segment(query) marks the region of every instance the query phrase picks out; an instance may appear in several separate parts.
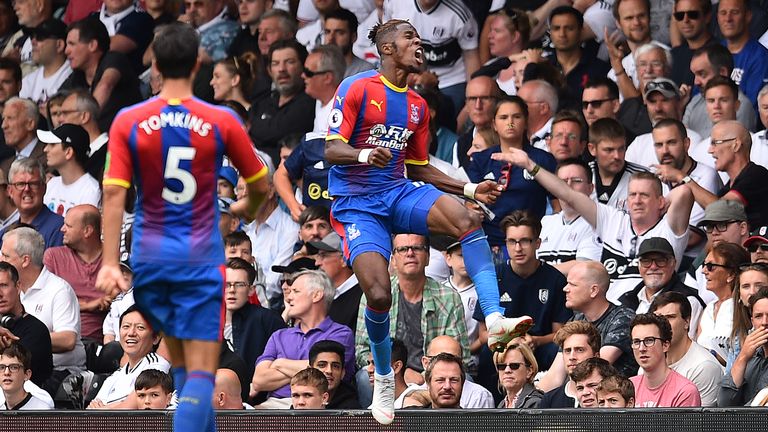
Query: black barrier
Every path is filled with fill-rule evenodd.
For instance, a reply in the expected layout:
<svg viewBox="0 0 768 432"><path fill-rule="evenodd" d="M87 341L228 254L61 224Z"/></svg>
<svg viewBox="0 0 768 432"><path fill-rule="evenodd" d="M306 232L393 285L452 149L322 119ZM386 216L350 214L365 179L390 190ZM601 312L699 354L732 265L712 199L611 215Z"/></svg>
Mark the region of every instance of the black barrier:
<svg viewBox="0 0 768 432"><path fill-rule="evenodd" d="M621 432L626 431L656 432L661 431L678 432L699 431L768 432L768 409L735 408L731 409L653 409L607 410L590 409L578 410L398 410L394 423L386 427L380 426L366 411L241 411L219 412L217 416L217 428L219 432L272 431L330 431L335 432L358 431L430 431L439 432L460 431L503 432L560 431L576 432L589 431ZM58 432L93 431L97 432L172 431L172 411L0 411L0 432Z"/></svg>

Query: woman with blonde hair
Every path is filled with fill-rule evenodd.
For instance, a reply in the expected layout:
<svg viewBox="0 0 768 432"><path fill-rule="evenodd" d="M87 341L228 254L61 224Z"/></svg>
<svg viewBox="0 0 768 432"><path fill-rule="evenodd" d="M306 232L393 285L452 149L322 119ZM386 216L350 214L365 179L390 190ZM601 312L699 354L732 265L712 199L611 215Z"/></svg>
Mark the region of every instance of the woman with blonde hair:
<svg viewBox="0 0 768 432"><path fill-rule="evenodd" d="M536 408L544 394L533 386L533 380L538 372L538 365L532 350L525 344L516 339L510 342L504 351L494 353L493 359L499 376L499 386L504 398L497 408Z"/></svg>

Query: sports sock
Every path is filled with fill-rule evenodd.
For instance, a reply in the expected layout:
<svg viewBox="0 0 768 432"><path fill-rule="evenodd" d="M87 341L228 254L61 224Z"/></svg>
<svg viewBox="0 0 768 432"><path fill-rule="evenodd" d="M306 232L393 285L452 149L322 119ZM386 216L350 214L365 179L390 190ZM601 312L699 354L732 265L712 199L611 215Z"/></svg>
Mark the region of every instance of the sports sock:
<svg viewBox="0 0 768 432"><path fill-rule="evenodd" d="M214 388L215 378L212 373L204 371L191 371L188 375L187 380L179 397L179 401L174 418L174 432L208 431L210 417L213 415L211 400Z"/></svg>
<svg viewBox="0 0 768 432"><path fill-rule="evenodd" d="M482 228L478 228L464 234L460 239L465 267L468 274L474 283L477 291L479 304L483 313L486 317L499 313L503 315L504 311L499 304L499 293L497 279L492 256L491 251Z"/></svg>
<svg viewBox="0 0 768 432"><path fill-rule="evenodd" d="M387 375L392 371L391 366L391 340L389 335L390 325L390 320L389 311L376 311L367 306L364 315L370 342L370 346L375 366L376 373L380 375Z"/></svg>

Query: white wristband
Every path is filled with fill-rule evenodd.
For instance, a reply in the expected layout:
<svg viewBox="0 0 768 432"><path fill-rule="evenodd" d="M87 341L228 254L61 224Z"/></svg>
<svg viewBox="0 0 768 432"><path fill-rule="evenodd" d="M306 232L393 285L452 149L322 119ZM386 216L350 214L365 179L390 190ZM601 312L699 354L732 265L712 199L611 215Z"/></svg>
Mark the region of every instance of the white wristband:
<svg viewBox="0 0 768 432"><path fill-rule="evenodd" d="M370 154L372 153L373 149L364 149L359 152L358 157L359 158L357 158L359 162L364 164L368 164L368 159Z"/></svg>
<svg viewBox="0 0 768 432"><path fill-rule="evenodd" d="M476 189L480 186L476 183L472 183L470 182L465 184L463 189L463 193L466 198L473 199L475 198Z"/></svg>

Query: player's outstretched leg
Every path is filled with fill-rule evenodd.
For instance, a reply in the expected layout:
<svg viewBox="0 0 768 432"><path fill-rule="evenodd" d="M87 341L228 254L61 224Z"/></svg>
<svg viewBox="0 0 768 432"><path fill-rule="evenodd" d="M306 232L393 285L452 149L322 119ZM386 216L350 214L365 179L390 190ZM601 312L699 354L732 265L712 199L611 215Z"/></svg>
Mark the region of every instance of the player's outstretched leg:
<svg viewBox="0 0 768 432"><path fill-rule="evenodd" d="M365 252L354 258L353 268L363 290L366 296L367 306L364 313L365 323L369 338L371 351L375 366L373 396L371 408L373 417L381 424L390 424L394 419L394 408L395 390L394 373L391 367L390 317L389 312L391 305L391 289L387 269L387 261L382 255L376 252Z"/></svg>
<svg viewBox="0 0 768 432"><path fill-rule="evenodd" d="M488 330L488 345L493 351L505 347L510 340L524 335L533 324L533 320L527 316L512 318L504 318L499 301L499 295L497 278L493 262L491 251L482 228L477 228L465 233L460 239L466 268L468 274L475 284L478 295L478 301L483 312Z"/></svg>

